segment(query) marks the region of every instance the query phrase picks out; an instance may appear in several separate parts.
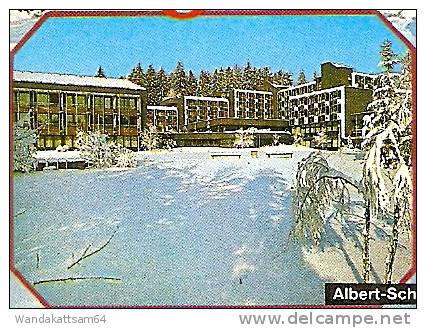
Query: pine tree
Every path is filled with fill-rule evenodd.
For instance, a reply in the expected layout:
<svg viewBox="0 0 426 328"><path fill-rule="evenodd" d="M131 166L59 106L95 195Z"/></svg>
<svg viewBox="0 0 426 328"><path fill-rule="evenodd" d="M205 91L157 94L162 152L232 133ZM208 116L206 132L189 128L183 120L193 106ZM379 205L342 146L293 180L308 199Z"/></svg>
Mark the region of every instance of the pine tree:
<svg viewBox="0 0 426 328"><path fill-rule="evenodd" d="M247 62L247 63L243 70L243 81L242 85L243 89L254 89L256 82L255 70L250 63L251 62Z"/></svg>
<svg viewBox="0 0 426 328"><path fill-rule="evenodd" d="M153 65L149 65L145 75L145 87L147 88L148 104L149 105L159 105L159 104L161 100L161 93L159 80L157 79L157 75Z"/></svg>
<svg viewBox="0 0 426 328"><path fill-rule="evenodd" d="M240 89L243 87L243 74L241 68L237 65L235 65L232 70L234 85L235 88Z"/></svg>
<svg viewBox="0 0 426 328"><path fill-rule="evenodd" d="M393 67L396 63L395 57L387 41L382 45L380 53L381 59L380 63L384 70L384 74L379 77L373 95L374 100L368 105L368 110L372 114L364 116L363 139L362 147L367 151L363 172L363 185L366 197L370 204L370 221L393 218L392 232L389 240L388 253L386 260L386 271L384 279L385 283L391 283L394 262L401 230L409 231L411 225L412 183L411 178L412 108L411 60L409 52L401 61L402 67L402 75L392 73Z"/></svg>
<svg viewBox="0 0 426 328"><path fill-rule="evenodd" d="M128 80L140 86L145 86L145 78L143 70L140 63L138 63L132 70L128 77Z"/></svg>
<svg viewBox="0 0 426 328"><path fill-rule="evenodd" d="M380 68L381 66L383 70L386 74L387 73L393 72L394 66L398 63L397 59L397 55L393 52L392 47L392 42L388 40L385 40L381 46L380 57L381 55L381 60L379 64Z"/></svg>
<svg viewBox="0 0 426 328"><path fill-rule="evenodd" d="M266 81L272 82L273 78L273 75L269 67L264 67L260 69L259 69L257 73L256 89L261 90L262 90L265 82Z"/></svg>
<svg viewBox="0 0 426 328"><path fill-rule="evenodd" d="M191 70L189 70L187 78L187 86L186 95L195 96L197 92L197 88L198 82L196 78Z"/></svg>
<svg viewBox="0 0 426 328"><path fill-rule="evenodd" d="M292 74L288 72L284 72L283 70L279 70L279 71L273 74L273 82L279 85L287 86L291 86L293 83L292 78Z"/></svg>
<svg viewBox="0 0 426 328"><path fill-rule="evenodd" d="M157 79L159 84L159 88L160 100L167 96L168 92L169 94L170 87L169 82L169 78L166 73L164 69L161 67L157 74Z"/></svg>
<svg viewBox="0 0 426 328"><path fill-rule="evenodd" d="M170 83L171 93L176 96L182 96L186 95L187 91L187 81L186 74L184 68L183 63L179 61L174 71L171 75L170 79Z"/></svg>
<svg viewBox="0 0 426 328"><path fill-rule="evenodd" d="M304 70L300 71L297 81L297 85L299 85L307 83L307 81L304 71L302 71Z"/></svg>
<svg viewBox="0 0 426 328"><path fill-rule="evenodd" d="M106 76L103 68L101 67L103 66L99 66L95 75L95 77L107 78L106 77Z"/></svg>
<svg viewBox="0 0 426 328"><path fill-rule="evenodd" d="M212 78L210 74L206 71L201 70L197 86L197 95L200 96L212 96L213 94L212 87Z"/></svg>

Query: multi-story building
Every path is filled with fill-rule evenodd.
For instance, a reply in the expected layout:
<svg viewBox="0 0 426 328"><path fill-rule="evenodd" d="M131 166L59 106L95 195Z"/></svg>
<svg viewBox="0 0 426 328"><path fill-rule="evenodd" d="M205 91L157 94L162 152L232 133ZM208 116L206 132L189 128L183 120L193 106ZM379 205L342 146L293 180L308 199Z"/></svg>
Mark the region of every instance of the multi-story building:
<svg viewBox="0 0 426 328"><path fill-rule="evenodd" d="M184 96L164 98L159 106L146 106L146 89L127 80L55 74L23 72L15 71L13 84L14 94L14 121L24 118L41 131L37 147L44 149L51 149L61 144L66 144L73 148L77 130L91 131L98 130L109 135L126 147L138 148L138 137L147 124L155 126L159 132L185 133L198 132L210 132L225 133L252 127L272 134L291 132L294 137L300 137L304 145L318 147L315 143L316 136L325 135L327 142L320 144L322 148L336 149L350 138L356 143L361 142L361 129L364 115L368 114L367 105L372 99L372 90L379 85L381 75L360 73L344 65L327 62L321 65L321 76L310 82L294 86L277 85L266 81L262 90L251 90L233 89L227 96L217 97ZM197 145L202 144L202 134L197 139ZM185 143L190 141L187 137Z"/></svg>
<svg viewBox="0 0 426 328"><path fill-rule="evenodd" d="M138 148L138 134L146 123L146 89L124 79L116 79L60 74L13 71L13 121L15 122L21 119L27 120L32 127L38 129L40 134L37 143L38 149L53 149L60 145L67 145L71 148L75 147L76 135L79 130L86 131L99 131L109 135L118 143L130 148Z"/></svg>
<svg viewBox="0 0 426 328"><path fill-rule="evenodd" d="M308 146L317 146L314 140L317 135L324 134L327 141L318 147L335 149L341 146L343 139L346 143L347 138L352 138L355 143L360 142L361 135L362 117L365 113L368 104L372 99L372 90L374 82L374 75L353 72L353 68L328 62L321 65L321 77L315 81L289 88L278 92L278 100L280 117L288 122L293 135L302 138L302 142Z"/></svg>
<svg viewBox="0 0 426 328"><path fill-rule="evenodd" d="M147 123L150 125L156 127L157 132L177 132L179 129L178 108L174 106L147 106Z"/></svg>
<svg viewBox="0 0 426 328"><path fill-rule="evenodd" d="M223 118L228 118L230 115L229 100L225 98L215 97L205 97L187 96L183 96L183 105L185 117L185 125L192 123L196 123L202 121L206 121Z"/></svg>
<svg viewBox="0 0 426 328"><path fill-rule="evenodd" d="M235 118L244 119L274 119L273 111L272 103L273 93L269 91L247 90L237 89L233 89L233 97L231 97L233 104L233 112Z"/></svg>

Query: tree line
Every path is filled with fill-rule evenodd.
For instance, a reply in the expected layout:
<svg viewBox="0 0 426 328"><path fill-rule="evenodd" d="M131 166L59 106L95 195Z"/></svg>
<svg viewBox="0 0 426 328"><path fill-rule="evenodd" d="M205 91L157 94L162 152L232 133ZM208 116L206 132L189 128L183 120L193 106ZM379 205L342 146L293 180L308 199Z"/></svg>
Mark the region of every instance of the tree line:
<svg viewBox="0 0 426 328"><path fill-rule="evenodd" d="M145 70L140 63L136 64L127 77L123 77L147 89L148 97L148 105L159 105L161 101L164 97L173 97L185 95L192 96L228 96L229 92L235 89L263 90L265 81L280 85L289 86L306 83L307 81L304 71L300 71L297 79L293 82L293 77L291 72L280 70L274 72L268 67L257 68L248 61L243 68L237 65L216 69L212 72L203 69L198 75L191 70L186 70L183 63L179 61L173 71L168 73L162 68L156 70L153 65L149 65ZM95 76L100 77L106 77L103 67L99 67Z"/></svg>

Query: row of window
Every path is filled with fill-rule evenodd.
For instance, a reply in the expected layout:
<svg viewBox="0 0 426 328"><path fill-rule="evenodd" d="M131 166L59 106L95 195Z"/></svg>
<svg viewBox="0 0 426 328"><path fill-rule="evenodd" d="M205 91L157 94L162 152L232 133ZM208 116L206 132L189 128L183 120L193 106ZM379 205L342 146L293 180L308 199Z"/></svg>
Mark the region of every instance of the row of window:
<svg viewBox="0 0 426 328"><path fill-rule="evenodd" d="M67 145L71 148L76 147L76 138L69 136L64 137L56 136L58 137L52 136L40 136L37 141L37 149L54 149L61 145ZM109 137L118 144L122 145L128 148L138 148L138 137L113 136Z"/></svg>
<svg viewBox="0 0 426 328"><path fill-rule="evenodd" d="M121 108L133 110L137 109L137 97L123 97L113 96L93 95L73 94L54 92L45 92L15 91L14 94L14 103L17 109L38 106L51 107L57 107L61 106L60 97L62 97L62 108L80 108L113 109Z"/></svg>
<svg viewBox="0 0 426 328"><path fill-rule="evenodd" d="M154 109L156 110L148 109L147 114L147 118L148 124L156 127L158 132L177 131L178 129L178 120L177 111L173 110L162 110Z"/></svg>
<svg viewBox="0 0 426 328"><path fill-rule="evenodd" d="M67 127L76 127L85 129L89 126L94 125L100 125L122 127L124 128L129 127L137 127L137 116L127 115L102 115L74 114L54 113L41 113L21 112L15 112L13 117L14 121L23 120L28 121L35 128L40 127L44 128L51 127L56 127L60 129L63 129Z"/></svg>

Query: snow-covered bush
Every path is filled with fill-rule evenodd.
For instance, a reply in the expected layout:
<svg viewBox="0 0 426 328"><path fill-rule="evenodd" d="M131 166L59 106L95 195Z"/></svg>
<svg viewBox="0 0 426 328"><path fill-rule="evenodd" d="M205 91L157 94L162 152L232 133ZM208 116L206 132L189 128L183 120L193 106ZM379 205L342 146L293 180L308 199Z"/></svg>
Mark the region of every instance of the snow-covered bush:
<svg viewBox="0 0 426 328"><path fill-rule="evenodd" d="M169 134L160 135L157 131L156 126L149 125L143 132L141 138L141 145L142 149L147 150L162 149L171 150L177 146L175 139L174 141Z"/></svg>
<svg viewBox="0 0 426 328"><path fill-rule="evenodd" d="M36 130L31 128L29 123L20 119L19 121L13 124L13 161L14 171L27 172L31 171L35 168L36 162L34 156L36 152L36 147L35 145L37 141L38 135Z"/></svg>
<svg viewBox="0 0 426 328"><path fill-rule="evenodd" d="M143 132L141 138L141 145L142 149L147 150L152 150L160 148L160 139L159 135L155 126L149 125Z"/></svg>
<svg viewBox="0 0 426 328"><path fill-rule="evenodd" d="M239 148L244 148L253 147L255 138L254 133L257 130L254 128L249 128L246 130L240 129L236 131L235 135L234 146L234 147Z"/></svg>
<svg viewBox="0 0 426 328"><path fill-rule="evenodd" d="M116 162L115 166L124 168L125 167L136 167L137 165L137 161L134 152L126 148L122 147L120 147L120 151L117 153Z"/></svg>
<svg viewBox="0 0 426 328"><path fill-rule="evenodd" d="M280 135L276 134L273 135L272 145L274 146L278 146L280 143Z"/></svg>
<svg viewBox="0 0 426 328"><path fill-rule="evenodd" d="M312 141L312 146L318 148L324 148L327 146L328 140L327 136L325 132L320 132L316 135L315 135Z"/></svg>
<svg viewBox="0 0 426 328"><path fill-rule="evenodd" d="M107 168L115 166L118 167L137 167L137 162L134 153L126 148L110 140L108 136L97 131L95 132L86 132L80 131L77 135L77 145L82 157L91 162L94 167L99 168Z"/></svg>
<svg viewBox="0 0 426 328"><path fill-rule="evenodd" d="M160 138L160 148L163 149L170 150L174 148L176 148L177 144L175 140L173 139L168 135L165 135Z"/></svg>
<svg viewBox="0 0 426 328"><path fill-rule="evenodd" d="M295 222L292 230L292 234L296 239L305 240L310 240L316 245L318 245L324 233L326 222L332 211L340 214L350 200L349 187L357 189L358 185L356 181L352 181L351 178L331 168L326 159L322 156L320 152L314 152L298 163L298 169L296 175L295 196L293 200L295 212Z"/></svg>

